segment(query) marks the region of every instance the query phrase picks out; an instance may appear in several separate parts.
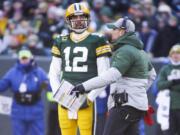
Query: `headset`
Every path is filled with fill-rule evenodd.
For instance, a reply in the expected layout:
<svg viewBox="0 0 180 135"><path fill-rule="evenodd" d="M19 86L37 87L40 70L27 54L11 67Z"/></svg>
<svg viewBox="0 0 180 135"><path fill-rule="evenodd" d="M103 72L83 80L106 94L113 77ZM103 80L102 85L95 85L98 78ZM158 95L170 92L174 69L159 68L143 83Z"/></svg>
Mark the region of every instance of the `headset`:
<svg viewBox="0 0 180 135"><path fill-rule="evenodd" d="M126 24L128 19L129 19L127 16L123 18L123 22L122 23L121 28L126 30L127 28Z"/></svg>

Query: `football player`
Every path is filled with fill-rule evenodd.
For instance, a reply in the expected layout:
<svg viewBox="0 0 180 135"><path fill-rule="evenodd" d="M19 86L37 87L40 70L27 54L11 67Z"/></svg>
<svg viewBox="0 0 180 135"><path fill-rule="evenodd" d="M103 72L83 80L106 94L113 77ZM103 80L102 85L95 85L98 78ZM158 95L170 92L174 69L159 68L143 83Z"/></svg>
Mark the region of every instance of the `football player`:
<svg viewBox="0 0 180 135"><path fill-rule="evenodd" d="M102 35L88 32L88 29L90 21L90 12L87 6L83 3L74 3L67 8L65 16L66 21L69 28L71 32L69 34L57 36L55 40L54 39L54 44L52 48L52 55L53 55L50 67L49 75L53 93L57 91L60 85L61 80L64 79L68 81L74 85L76 85L91 78L96 76L109 68L109 58L111 54L111 48L106 39ZM93 91L87 94L87 99L80 108L79 112L71 112L63 106L59 105L58 109L59 115L59 119L62 135L76 135L78 127L81 135L93 135L94 121L94 106L92 102L95 98L98 92L101 92L101 90L98 91Z"/></svg>

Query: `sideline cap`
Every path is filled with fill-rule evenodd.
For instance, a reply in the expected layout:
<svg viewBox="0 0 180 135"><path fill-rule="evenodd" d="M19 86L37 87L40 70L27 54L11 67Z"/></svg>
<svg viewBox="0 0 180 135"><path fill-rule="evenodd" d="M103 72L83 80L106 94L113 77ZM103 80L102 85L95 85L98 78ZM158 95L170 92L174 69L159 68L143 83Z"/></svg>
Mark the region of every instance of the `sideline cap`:
<svg viewBox="0 0 180 135"><path fill-rule="evenodd" d="M107 27L111 29L125 29L127 33L128 32L135 32L135 24L127 17L123 17L125 18L121 18L116 21L113 23L111 23L107 24Z"/></svg>

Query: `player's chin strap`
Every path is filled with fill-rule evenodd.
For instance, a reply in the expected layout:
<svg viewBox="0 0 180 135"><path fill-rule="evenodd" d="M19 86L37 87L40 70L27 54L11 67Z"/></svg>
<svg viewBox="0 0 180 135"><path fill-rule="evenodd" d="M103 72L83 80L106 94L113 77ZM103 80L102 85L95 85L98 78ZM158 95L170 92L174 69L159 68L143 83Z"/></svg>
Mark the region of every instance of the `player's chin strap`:
<svg viewBox="0 0 180 135"><path fill-rule="evenodd" d="M75 32L77 34L81 34L89 28L79 29L75 29L71 28L71 31Z"/></svg>

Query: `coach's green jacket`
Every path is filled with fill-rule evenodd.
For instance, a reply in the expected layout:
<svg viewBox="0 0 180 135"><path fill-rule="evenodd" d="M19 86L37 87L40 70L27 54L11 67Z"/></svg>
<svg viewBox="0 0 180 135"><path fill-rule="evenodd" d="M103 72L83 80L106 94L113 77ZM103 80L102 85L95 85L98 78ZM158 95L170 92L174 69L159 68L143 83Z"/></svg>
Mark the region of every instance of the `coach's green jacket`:
<svg viewBox="0 0 180 135"><path fill-rule="evenodd" d="M116 90L119 94L125 90L128 94L128 103L124 104L125 105L129 105L141 110L147 110L148 106L148 100L146 92L147 91L148 81L149 72L152 68L148 55L143 50L143 45L141 41L137 37L134 32L129 32L124 35L117 40L113 45L116 49L114 53L113 52L111 67L118 69L122 76L122 78L117 81L116 84ZM110 97L108 103L108 105L109 109L113 107L114 106L114 102L111 96ZM115 91L111 91L112 94Z"/></svg>

